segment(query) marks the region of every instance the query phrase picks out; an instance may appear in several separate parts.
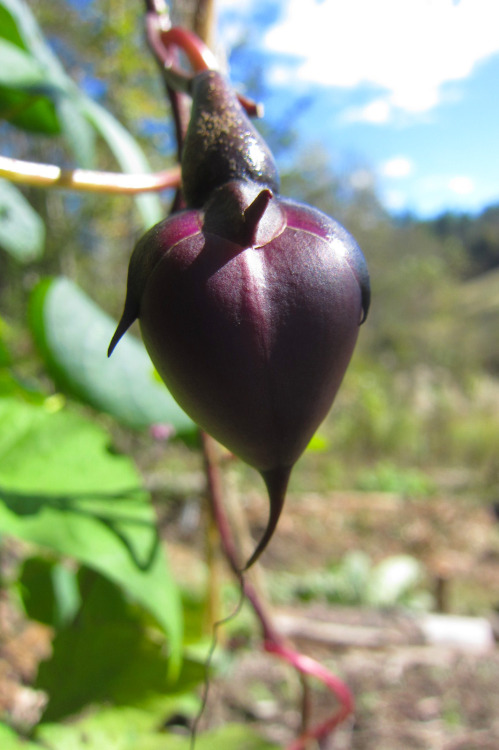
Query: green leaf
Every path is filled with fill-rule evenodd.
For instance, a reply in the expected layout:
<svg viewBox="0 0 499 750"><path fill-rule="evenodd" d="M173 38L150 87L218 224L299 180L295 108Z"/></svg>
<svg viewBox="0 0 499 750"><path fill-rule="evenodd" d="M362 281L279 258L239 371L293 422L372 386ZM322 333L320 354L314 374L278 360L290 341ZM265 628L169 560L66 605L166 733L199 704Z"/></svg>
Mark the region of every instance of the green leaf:
<svg viewBox="0 0 499 750"><path fill-rule="evenodd" d="M10 365L12 361L10 350L5 341L5 337L7 332L8 332L8 328L1 316L0 317L0 371Z"/></svg>
<svg viewBox="0 0 499 750"><path fill-rule="evenodd" d="M47 750L147 750L143 743L153 735L152 721L146 712L134 708L124 707L117 708L104 708L93 714L70 724L46 723L40 725L36 731L36 736ZM162 735L163 750L167 750L164 735ZM159 738L161 734L154 735Z"/></svg>
<svg viewBox="0 0 499 750"><path fill-rule="evenodd" d="M131 461L125 456L114 455L109 451L107 434L98 426L67 410L57 411L4 397L0 402L0 532L11 535L53 550L58 554L74 558L114 581L151 613L169 636L174 666L180 660L181 622L178 592L171 578L163 550L158 538L154 512L147 495L140 487L140 479Z"/></svg>
<svg viewBox="0 0 499 750"><path fill-rule="evenodd" d="M12 125L30 132L48 135L60 135L61 129L57 115L54 100L45 95L46 92L52 91L51 87L45 85L20 89L11 89L7 87L0 86L0 118L6 120Z"/></svg>
<svg viewBox="0 0 499 750"><path fill-rule="evenodd" d="M64 92L69 81L62 67L44 39L28 6L20 0L0 0L0 116L19 128L34 132L52 135L59 134L61 130L54 105Z"/></svg>
<svg viewBox="0 0 499 750"><path fill-rule="evenodd" d="M18 335L18 329L12 328L0 317L0 398L4 396L15 396L21 400L36 403L43 403L46 397L39 389L39 385L33 381L27 381L21 378L14 372L13 363L13 357L9 346L15 341Z"/></svg>
<svg viewBox="0 0 499 750"><path fill-rule="evenodd" d="M142 150L134 139L123 126L102 107L87 97L81 96L81 109L107 143L124 173L150 173L150 167ZM158 196L151 194L137 196L135 200L142 217L144 229L147 229L164 218L164 210Z"/></svg>
<svg viewBox="0 0 499 750"><path fill-rule="evenodd" d="M13 43L18 47L22 49L27 49L27 48L23 41L22 37L15 19L11 12L8 12L7 5L12 5L12 3L6 3L6 0L0 0L0 37Z"/></svg>
<svg viewBox="0 0 499 750"><path fill-rule="evenodd" d="M46 92L38 92L39 97L44 94L52 98L57 110L58 129L51 132L62 132L79 165L85 167L92 166L94 154L94 141L92 129L101 135L113 153L122 170L129 173L149 173L150 168L142 149L130 134L110 113L79 91L76 85L67 74L59 60L45 40L35 18L24 0L0 0L0 6L5 22L5 32L0 35L4 37L6 69L5 76L11 92L19 96L19 89L13 90L9 76L9 71L17 74L9 60L15 58L20 61L19 83L26 84L38 68L41 72L41 78L35 82L46 85ZM41 112L32 111L33 100L25 99L15 102L9 102L9 88L0 91L0 113L14 125L38 132L49 132L42 129ZM135 199L146 230L163 218L164 211L157 195L148 194L135 197ZM31 116L37 115L39 120L35 128L25 110L29 107ZM0 72L0 87L3 81ZM0 67L2 62L0 46Z"/></svg>
<svg viewBox="0 0 499 750"><path fill-rule="evenodd" d="M43 724L36 730L36 737L40 739L48 750L187 750L192 746L189 738L170 733L155 731L150 725L145 714L134 709L114 708L102 710L71 725L54 724ZM255 731L246 725L238 724L229 724L220 728L198 735L196 739L196 750L278 750L279 746L264 739Z"/></svg>
<svg viewBox="0 0 499 750"><path fill-rule="evenodd" d="M43 69L33 57L14 44L4 39L0 39L0 84L5 86L14 87L19 86L23 87L36 84L43 82L45 77Z"/></svg>
<svg viewBox="0 0 499 750"><path fill-rule="evenodd" d="M196 750L240 750L279 750L283 745L277 745L266 740L253 729L246 724L228 724L223 727L206 732L197 736L196 741ZM146 745L147 750L189 750L191 746L189 739L173 735L168 735L167 743Z"/></svg>
<svg viewBox="0 0 499 750"><path fill-rule="evenodd" d="M327 437L317 432L312 437L307 447L307 452L318 453L323 453L328 450L330 446L330 442Z"/></svg>
<svg viewBox="0 0 499 750"><path fill-rule="evenodd" d="M41 256L43 252L45 237L45 228L42 220L17 188L5 180L0 180L0 246L22 262L29 262Z"/></svg>
<svg viewBox="0 0 499 750"><path fill-rule="evenodd" d="M107 358L107 349L116 324L72 282L64 277L43 281L33 292L30 304L30 318L33 334L49 370L60 386L96 408L111 414L122 423L135 428L141 428L154 424L165 423L173 426L178 435L193 433L196 427L176 403L163 384L155 380L153 367L143 345L132 336L126 336L111 358Z"/></svg>
<svg viewBox="0 0 499 750"><path fill-rule="evenodd" d="M168 676L168 657L161 639L151 633L150 623L146 621L142 613L130 605L122 591L109 581L84 567L78 576L82 604L74 620L58 631L52 645L52 657L40 665L35 687L49 695L49 701L41 721L55 721L77 713L90 704L105 703L134 706L151 705L151 696L156 700L155 713L165 714L174 697L179 698L179 685L184 693L187 686L191 690L204 679L203 664L197 664L194 671L188 661L184 661L178 682L173 683Z"/></svg>
<svg viewBox="0 0 499 750"><path fill-rule="evenodd" d="M245 725L239 724L229 724L219 729L214 730L199 737L199 743L196 743L199 750L215 750L219 748L226 750L276 750L279 746L264 739L254 730Z"/></svg>
<svg viewBox="0 0 499 750"><path fill-rule="evenodd" d="M59 60L47 43L29 7L22 0L3 0L4 12L8 12L11 20L9 35L13 36L13 24L16 30L16 39L0 40L0 83L12 90L17 89L30 94L31 99L35 101L41 96L50 98L56 114L57 126L52 132L62 132L79 165L83 167L92 167L94 163L95 149L95 130L86 118L81 106L82 97L73 81L67 74ZM4 101L0 109L8 120L19 127L44 132L43 123L36 128L30 120L36 112L30 111L30 117L19 118L16 113L20 106L25 108L30 104L30 100L17 102L17 108ZM4 98L9 96L4 91Z"/></svg>
<svg viewBox="0 0 499 750"><path fill-rule="evenodd" d="M4 18L7 14L8 21L0 35L29 52L43 66L52 82L63 82L68 78L62 65L46 41L34 16L25 0L1 0L0 4L3 8Z"/></svg>
<svg viewBox="0 0 499 750"><path fill-rule="evenodd" d="M26 560L23 564L18 583L21 598L28 618L56 628L60 628L72 619L80 604L80 599L76 579L76 572L67 565L45 557L33 557Z"/></svg>
<svg viewBox="0 0 499 750"><path fill-rule="evenodd" d="M37 743L29 742L19 737L14 730L0 721L0 747L4 750L42 750L42 746Z"/></svg>
<svg viewBox="0 0 499 750"><path fill-rule="evenodd" d="M72 152L76 162L80 167L90 169L95 166L95 152L96 132L92 125L85 116L81 108L81 98L77 91L72 91L72 85L69 92L57 101L56 108L62 134Z"/></svg>

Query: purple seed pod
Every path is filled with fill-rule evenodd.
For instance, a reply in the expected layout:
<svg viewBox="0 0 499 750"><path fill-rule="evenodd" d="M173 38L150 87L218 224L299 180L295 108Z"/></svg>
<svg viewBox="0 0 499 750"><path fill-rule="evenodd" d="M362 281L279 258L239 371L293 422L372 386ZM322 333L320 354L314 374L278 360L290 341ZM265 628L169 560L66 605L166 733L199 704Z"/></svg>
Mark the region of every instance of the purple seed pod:
<svg viewBox="0 0 499 750"><path fill-rule="evenodd" d="M314 208L279 197L277 172L269 149L254 129L221 75L210 71L194 77L192 114L182 164L184 194L189 207L157 224L139 241L130 260L127 296L123 315L109 347L109 354L130 325L138 318L146 347L157 370L178 403L201 428L262 474L269 494L270 511L267 529L246 566L250 566L267 546L281 513L291 469L331 407L353 352L358 333L369 306L369 278L364 258L353 238L339 224Z"/></svg>

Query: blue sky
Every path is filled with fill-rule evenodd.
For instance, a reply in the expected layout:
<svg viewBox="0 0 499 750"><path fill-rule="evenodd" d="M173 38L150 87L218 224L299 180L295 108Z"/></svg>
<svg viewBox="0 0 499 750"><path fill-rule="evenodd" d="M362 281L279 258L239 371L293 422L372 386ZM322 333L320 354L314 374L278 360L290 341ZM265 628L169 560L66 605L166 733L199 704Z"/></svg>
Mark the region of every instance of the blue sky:
<svg viewBox="0 0 499 750"><path fill-rule="evenodd" d="M262 88L268 123L281 122L292 113L291 128L299 134L300 147L306 149L318 143L328 152L333 166L347 159L351 162L353 183L361 186L373 181L385 206L395 213L409 211L426 218L447 210L476 212L499 199L499 0L218 0L219 33L224 45L237 51L231 56L232 76L236 84L251 80L253 66L263 75ZM244 41L244 51L237 52L238 44Z"/></svg>

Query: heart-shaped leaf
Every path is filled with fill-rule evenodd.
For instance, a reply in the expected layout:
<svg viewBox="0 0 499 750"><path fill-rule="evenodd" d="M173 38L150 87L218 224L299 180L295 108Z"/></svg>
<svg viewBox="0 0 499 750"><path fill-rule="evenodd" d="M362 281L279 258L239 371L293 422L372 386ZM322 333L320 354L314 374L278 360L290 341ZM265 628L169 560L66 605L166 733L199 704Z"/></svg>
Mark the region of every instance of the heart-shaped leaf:
<svg viewBox="0 0 499 750"><path fill-rule="evenodd" d="M61 277L43 281L33 292L30 307L30 321L35 338L49 370L60 387L100 410L110 413L123 424L135 428L142 428L157 424L168 424L179 435L192 434L196 429L194 424L180 408L158 378L142 343L131 335L127 337L111 359L107 359L107 348L115 328L115 322L108 316L70 280Z"/></svg>
<svg viewBox="0 0 499 750"><path fill-rule="evenodd" d="M45 406L24 403L12 398L1 398L0 403L0 531L53 550L59 554L71 557L99 572L116 583L150 612L169 635L173 654L178 661L180 656L181 630L180 607L176 588L171 578L157 531L154 513L147 494L141 487L141 480L129 457L110 453L108 435L97 425L65 409L53 410L51 401Z"/></svg>

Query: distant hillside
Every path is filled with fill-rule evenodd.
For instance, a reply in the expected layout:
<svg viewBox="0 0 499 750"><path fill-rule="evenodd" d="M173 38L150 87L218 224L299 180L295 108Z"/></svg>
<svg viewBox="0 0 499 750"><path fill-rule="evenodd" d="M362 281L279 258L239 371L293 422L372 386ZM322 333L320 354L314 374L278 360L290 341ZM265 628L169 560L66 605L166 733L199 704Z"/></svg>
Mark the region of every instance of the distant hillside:
<svg viewBox="0 0 499 750"><path fill-rule="evenodd" d="M480 275L464 283L461 288L462 295L460 298L460 302L463 312L469 315L490 314L499 314L499 268Z"/></svg>
<svg viewBox="0 0 499 750"><path fill-rule="evenodd" d="M499 267L499 204L495 204L486 208L477 217L467 214L445 213L433 220L425 223L442 240L450 237L459 239L463 244L469 259L469 266L468 271L469 275L474 276Z"/></svg>

